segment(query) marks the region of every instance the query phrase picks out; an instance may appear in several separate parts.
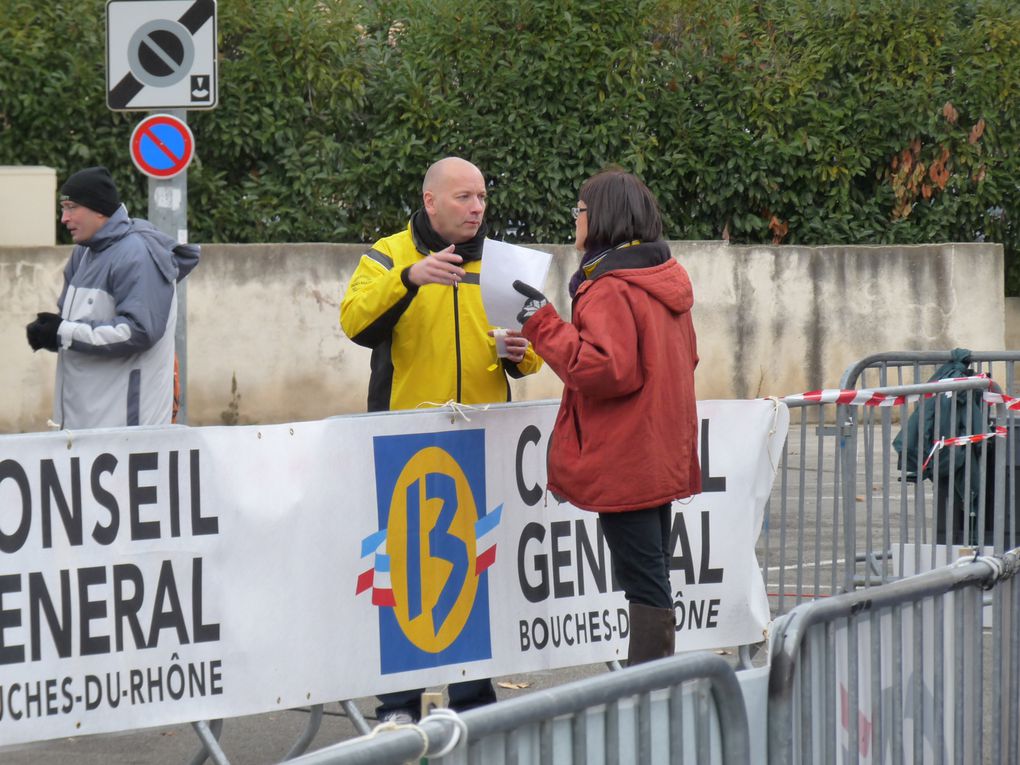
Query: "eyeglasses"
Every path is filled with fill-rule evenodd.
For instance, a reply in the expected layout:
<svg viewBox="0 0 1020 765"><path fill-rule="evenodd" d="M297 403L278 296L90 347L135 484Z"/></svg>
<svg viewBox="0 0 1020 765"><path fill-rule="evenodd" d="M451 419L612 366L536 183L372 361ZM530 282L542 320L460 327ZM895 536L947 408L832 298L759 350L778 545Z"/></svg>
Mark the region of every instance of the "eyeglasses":
<svg viewBox="0 0 1020 765"><path fill-rule="evenodd" d="M66 212L68 213L72 213L78 209L81 206L75 203L63 202L58 206L58 211L62 214Z"/></svg>
<svg viewBox="0 0 1020 765"><path fill-rule="evenodd" d="M579 218L580 214L587 212L588 208L584 207L575 207L571 209L572 216L575 220Z"/></svg>

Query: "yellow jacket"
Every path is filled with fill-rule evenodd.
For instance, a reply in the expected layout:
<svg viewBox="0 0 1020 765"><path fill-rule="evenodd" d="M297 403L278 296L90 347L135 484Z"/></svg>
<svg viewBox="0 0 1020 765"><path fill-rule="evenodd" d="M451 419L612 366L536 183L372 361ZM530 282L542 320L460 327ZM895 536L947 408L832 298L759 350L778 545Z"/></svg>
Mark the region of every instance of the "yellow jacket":
<svg viewBox="0 0 1020 765"><path fill-rule="evenodd" d="M373 349L368 401L368 411L412 409L422 404L441 405L451 400L467 404L497 403L511 400L507 375L517 378L538 371L543 363L530 346L519 365L498 357L482 303L479 279L481 259L462 263L467 275L457 287L430 284L417 288L407 280L406 270L430 252L414 238L410 225L403 232L379 240L360 260L341 303L340 322L344 331L354 342Z"/></svg>

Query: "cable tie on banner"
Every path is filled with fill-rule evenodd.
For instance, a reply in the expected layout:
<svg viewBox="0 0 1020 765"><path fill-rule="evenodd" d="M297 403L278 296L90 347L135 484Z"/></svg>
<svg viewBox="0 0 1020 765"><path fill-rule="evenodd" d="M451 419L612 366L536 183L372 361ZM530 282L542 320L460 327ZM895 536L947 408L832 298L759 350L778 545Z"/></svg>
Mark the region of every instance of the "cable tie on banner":
<svg viewBox="0 0 1020 765"><path fill-rule="evenodd" d="M434 719L444 719L453 723L454 727L454 733L451 738L442 749L429 755L431 758L440 758L449 754L459 746L466 745L468 737L468 733L467 726L463 719L454 710L447 708L437 708L432 710L425 720Z"/></svg>
<svg viewBox="0 0 1020 765"><path fill-rule="evenodd" d="M769 448L771 442L771 438L775 435L778 429L778 417L780 398L777 396L766 396L765 399L773 402L773 413L772 424L767 436L766 449L772 471L774 477L778 470L778 465L773 464L771 452Z"/></svg>
<svg viewBox="0 0 1020 765"><path fill-rule="evenodd" d="M65 434L66 440L66 447L68 450L72 449L74 443L73 436L73 431L69 429L63 429L61 432ZM62 428L59 424L48 419L47 422L48 427L56 430Z"/></svg>
<svg viewBox="0 0 1020 765"><path fill-rule="evenodd" d="M367 738L372 738L377 736L377 734L382 733L408 729L416 731L422 740L422 749L420 753L412 759L416 762L427 756L430 743L428 736L424 730L420 728L418 724L414 723L399 723L392 721L385 721L376 725L371 732L367 734Z"/></svg>
<svg viewBox="0 0 1020 765"><path fill-rule="evenodd" d="M485 411L489 408L489 404L479 406L464 404L451 399L443 403L439 403L430 401L425 401L418 404L416 409L427 407L442 408L449 408L451 411L451 423L455 422L457 415L463 418L466 422L472 421L466 414L467 410L481 412Z"/></svg>
<svg viewBox="0 0 1020 765"><path fill-rule="evenodd" d="M979 549L975 548L975 562L980 561L984 562L992 569L993 577L990 581L984 583L983 589L988 590L993 589L997 582L1004 578L1006 572L1003 560L996 556L978 556Z"/></svg>
<svg viewBox="0 0 1020 765"><path fill-rule="evenodd" d="M773 404L773 419L772 426L767 436L772 436L777 432L778 424L778 408L780 401L779 396L766 396L765 399L771 401Z"/></svg>

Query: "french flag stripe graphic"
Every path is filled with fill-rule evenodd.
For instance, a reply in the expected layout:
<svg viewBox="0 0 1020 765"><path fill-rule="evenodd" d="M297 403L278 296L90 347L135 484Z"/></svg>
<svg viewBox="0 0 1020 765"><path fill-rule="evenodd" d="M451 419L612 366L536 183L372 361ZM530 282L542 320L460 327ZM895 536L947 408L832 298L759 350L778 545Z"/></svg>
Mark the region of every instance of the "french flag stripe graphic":
<svg viewBox="0 0 1020 765"><path fill-rule="evenodd" d="M483 538L495 529L500 522L503 505L500 504L490 512L475 522L476 539L481 542ZM477 555L475 565L475 574L479 575L494 564L496 553L496 545L494 543Z"/></svg>
<svg viewBox="0 0 1020 765"><path fill-rule="evenodd" d="M491 566L492 566L495 561L496 555L496 547L494 544L476 557L475 574L479 575Z"/></svg>
<svg viewBox="0 0 1020 765"><path fill-rule="evenodd" d="M377 551L385 542L387 530L383 529L365 538L362 542L361 557L365 557Z"/></svg>
<svg viewBox="0 0 1020 765"><path fill-rule="evenodd" d="M503 505L500 504L486 515L480 518L475 524L475 529L476 539L479 539L491 531L499 524Z"/></svg>
<svg viewBox="0 0 1020 765"><path fill-rule="evenodd" d="M370 569L358 575L356 594L359 594L367 590L373 586L374 576L374 569Z"/></svg>

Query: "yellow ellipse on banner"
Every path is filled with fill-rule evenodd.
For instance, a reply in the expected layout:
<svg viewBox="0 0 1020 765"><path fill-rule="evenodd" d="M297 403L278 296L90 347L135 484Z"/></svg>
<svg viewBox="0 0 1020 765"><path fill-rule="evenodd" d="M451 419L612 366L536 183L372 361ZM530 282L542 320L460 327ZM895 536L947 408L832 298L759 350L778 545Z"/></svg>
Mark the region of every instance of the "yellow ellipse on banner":
<svg viewBox="0 0 1020 765"><path fill-rule="evenodd" d="M476 555L475 524L477 517L476 503L465 473L455 459L443 449L431 445L419 451L407 462L396 482L390 502L386 548L390 556L391 580L395 603L394 613L402 631L415 646L426 652L438 653L449 647L462 631L471 613L478 586L475 564ZM445 585L454 572L452 562L431 555L429 534L436 525L444 508L445 499L426 496L426 478L430 473L448 476L453 482L457 507L447 533L464 543L467 563L463 584L454 604L442 624L434 624L433 612ZM419 588L421 609L413 618L409 611L413 588ZM419 571L409 571L409 545L417 545L417 558L420 562ZM418 508L417 536L412 539L408 526L414 526L412 503Z"/></svg>

